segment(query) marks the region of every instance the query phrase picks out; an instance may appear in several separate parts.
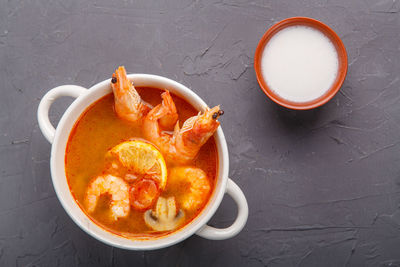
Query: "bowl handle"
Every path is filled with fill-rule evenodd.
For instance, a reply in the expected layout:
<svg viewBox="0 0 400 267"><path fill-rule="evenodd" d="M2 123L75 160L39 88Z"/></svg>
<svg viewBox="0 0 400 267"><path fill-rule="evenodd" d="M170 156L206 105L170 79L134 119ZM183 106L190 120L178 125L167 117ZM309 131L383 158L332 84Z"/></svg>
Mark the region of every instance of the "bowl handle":
<svg viewBox="0 0 400 267"><path fill-rule="evenodd" d="M227 184L226 193L230 195L236 203L238 208L238 212L237 217L233 224L226 228L220 229L205 225L196 232L196 234L204 238L214 240L221 240L230 238L238 234L242 230L245 225L247 221L248 215L248 207L246 199L241 189L229 178L228 179Z"/></svg>
<svg viewBox="0 0 400 267"><path fill-rule="evenodd" d="M87 89L79 86L71 85L64 85L52 89L44 95L39 104L38 108L37 117L39 126L42 133L47 140L52 143L54 138L55 130L49 119L48 113L51 105L57 98L64 96L68 96L72 97L77 98L85 92L87 91Z"/></svg>

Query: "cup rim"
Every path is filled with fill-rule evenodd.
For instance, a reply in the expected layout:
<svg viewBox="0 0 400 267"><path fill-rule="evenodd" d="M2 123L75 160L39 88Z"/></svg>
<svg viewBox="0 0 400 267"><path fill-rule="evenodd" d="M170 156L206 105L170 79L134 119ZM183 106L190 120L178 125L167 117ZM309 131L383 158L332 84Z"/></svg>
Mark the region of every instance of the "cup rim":
<svg viewBox="0 0 400 267"><path fill-rule="evenodd" d="M318 20L306 17L292 17L283 20L275 24L266 31L259 42L255 52L254 62L254 66L258 83L263 91L271 100L280 105L290 109L299 110L306 110L316 108L323 105L333 98L340 89L346 77L348 66L347 52L343 43L339 36L327 25ZM273 91L267 84L262 74L261 67L261 60L264 49L269 40L278 32L283 29L290 26L295 26L298 25L302 25L312 27L320 31L331 40L337 51L339 63L337 76L331 88L322 96L313 100L305 102L296 102L285 99Z"/></svg>
<svg viewBox="0 0 400 267"><path fill-rule="evenodd" d="M96 92L101 91L106 91L105 87L110 85L110 78L90 87L85 93L77 98L67 109L60 120L56 129L54 139L51 148L51 154L50 165L52 181L57 197L64 209L70 217L80 228L93 237L102 242L115 247L131 250L151 250L158 249L170 246L182 241L194 234L210 220L218 208L225 194L228 178L229 160L226 140L221 127L213 134L217 145L219 166L218 167L217 181L212 195L208 202L199 215L186 225L176 231L164 236L146 239L132 239L114 234L95 223L86 215L73 197L67 182L66 189L73 200L73 204L65 198L62 192L65 188L61 183L59 179L66 179L65 168L65 162L62 170L63 176L60 177L57 159L58 150L63 149L62 155L65 159L65 147L59 144L63 141L67 142L72 128L65 134L61 136L68 120L71 120L71 113L76 109L83 105L83 109L72 123L73 126L79 119L81 114L92 104L107 93L100 93L101 97L96 97ZM197 108L204 109L207 105L200 97L191 90L182 84L167 78L161 76L149 74L130 74L126 76L130 79L142 79L159 84L165 84L164 88L168 89L182 97ZM80 210L81 214L77 214L76 207ZM81 218L83 213L86 220ZM110 234L114 237L110 239ZM130 240L128 245L126 240ZM71 205L77 206L72 208ZM107 92L111 92L110 88Z"/></svg>

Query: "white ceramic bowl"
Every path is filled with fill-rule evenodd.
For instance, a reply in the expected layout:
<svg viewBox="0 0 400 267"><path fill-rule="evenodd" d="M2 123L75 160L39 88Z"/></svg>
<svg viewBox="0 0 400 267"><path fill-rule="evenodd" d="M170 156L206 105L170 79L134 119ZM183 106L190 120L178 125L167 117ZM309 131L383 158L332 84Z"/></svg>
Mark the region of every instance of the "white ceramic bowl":
<svg viewBox="0 0 400 267"><path fill-rule="evenodd" d="M136 250L147 250L163 248L177 243L195 234L208 239L218 240L231 238L241 231L247 221L248 213L248 206L244 194L232 180L228 178L229 162L227 146L221 127L216 131L215 136L218 153L219 163L218 173L215 188L210 200L202 212L191 222L179 230L163 237L145 240L128 239L114 234L102 228L89 219L78 205L70 192L65 173L65 154L68 138L74 125L84 111L93 103L105 95L111 92L110 81L109 79L95 85L89 89L73 85L63 85L50 90L42 99L38 108L38 120L40 129L47 140L52 143L50 165L53 184L59 200L66 211L76 224L86 232L97 239L109 245L125 249ZM145 74L130 74L129 79L135 82L135 86L142 86L166 89L175 94L185 99L197 109L203 111L207 105L199 96L183 85L172 80L160 76ZM229 194L237 204L238 210L237 218L229 228L217 229L206 224L216 211L220 204L225 193ZM63 115L56 129L51 125L48 116L48 111L54 100L62 96L70 96L76 98Z"/></svg>

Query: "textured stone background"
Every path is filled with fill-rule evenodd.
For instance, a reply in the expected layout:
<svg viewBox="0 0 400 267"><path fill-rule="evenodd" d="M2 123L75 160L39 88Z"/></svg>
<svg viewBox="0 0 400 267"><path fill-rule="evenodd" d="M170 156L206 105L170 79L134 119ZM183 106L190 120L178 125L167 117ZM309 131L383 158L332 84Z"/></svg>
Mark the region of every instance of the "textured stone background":
<svg viewBox="0 0 400 267"><path fill-rule="evenodd" d="M400 2L395 0L257 1L182 1L77 1L55 0L8 1L0 0L0 266L13 266L243 266L400 266ZM78 228L66 214L55 195L51 182L49 167L50 146L40 133L36 119L36 111L40 98L50 89L61 84L75 84L87 87L108 78L117 65L125 65L129 72L150 73L166 76L187 85L211 105L221 104L226 112L221 122L230 150L230 175L246 194L250 210L248 224L237 237L223 241L209 241L196 236L170 248L148 252L133 252L112 248L93 239ZM327 23L338 33L346 46L349 58L349 72L340 93L324 107L306 112L295 112L278 107L262 93L257 83L253 67L253 55L258 42L265 30L278 21L291 16L309 16ZM227 196L211 222L215 226L228 226L235 216L236 209L232 200ZM51 119L56 123L71 100L57 100L51 111Z"/></svg>

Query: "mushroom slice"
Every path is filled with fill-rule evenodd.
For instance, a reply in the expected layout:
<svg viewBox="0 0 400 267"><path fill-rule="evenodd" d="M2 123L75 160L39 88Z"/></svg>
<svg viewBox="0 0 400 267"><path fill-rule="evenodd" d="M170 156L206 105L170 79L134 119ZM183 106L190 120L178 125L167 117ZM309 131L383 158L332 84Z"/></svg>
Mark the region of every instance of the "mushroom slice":
<svg viewBox="0 0 400 267"><path fill-rule="evenodd" d="M157 231L167 231L172 230L178 227L183 220L184 214L182 210L177 211L176 207L175 198L171 197L167 198L159 197L156 204L156 208L155 212L151 209L146 211L144 215L144 219L147 225L153 229Z"/></svg>

